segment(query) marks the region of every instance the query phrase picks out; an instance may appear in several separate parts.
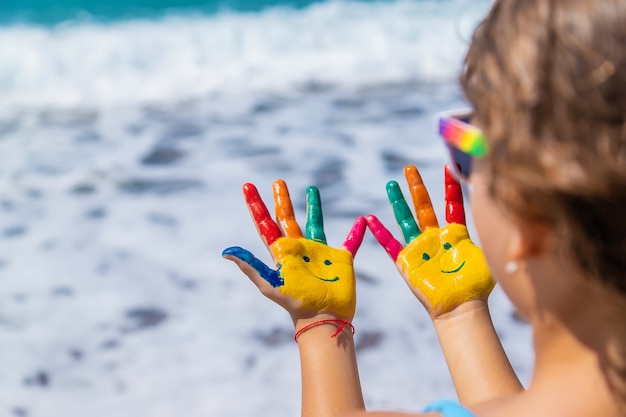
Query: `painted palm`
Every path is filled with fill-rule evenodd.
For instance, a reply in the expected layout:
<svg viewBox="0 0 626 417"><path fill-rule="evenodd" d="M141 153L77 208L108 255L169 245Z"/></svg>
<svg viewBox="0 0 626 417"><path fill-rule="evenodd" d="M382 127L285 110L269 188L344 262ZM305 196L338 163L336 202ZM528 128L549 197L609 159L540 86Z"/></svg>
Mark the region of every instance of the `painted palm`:
<svg viewBox="0 0 626 417"><path fill-rule="evenodd" d="M411 289L433 317L451 311L465 301L487 297L495 285L482 252L470 239L467 231L461 186L452 176L447 165L445 169L445 200L447 225L443 227L439 226L428 192L416 167L407 165L404 171L415 208L416 221L396 180L387 183L387 194L407 246L403 246L374 215L367 216L368 225L377 240L394 261L399 271Z"/></svg>
<svg viewBox="0 0 626 417"><path fill-rule="evenodd" d="M366 227L365 217L358 217L341 248L328 247L323 227L323 215L319 190L313 186L307 188L307 201L305 235L304 236L296 220L287 186L283 180L276 180L273 185L276 221L271 216L256 187L249 183L244 185L243 190L246 202L258 232L272 256L276 269L271 268L258 259L251 252L239 247L231 247L223 250L223 256L236 262L267 297L299 316L304 316L320 312L329 313L351 321L355 313L356 297L353 259L362 241Z"/></svg>

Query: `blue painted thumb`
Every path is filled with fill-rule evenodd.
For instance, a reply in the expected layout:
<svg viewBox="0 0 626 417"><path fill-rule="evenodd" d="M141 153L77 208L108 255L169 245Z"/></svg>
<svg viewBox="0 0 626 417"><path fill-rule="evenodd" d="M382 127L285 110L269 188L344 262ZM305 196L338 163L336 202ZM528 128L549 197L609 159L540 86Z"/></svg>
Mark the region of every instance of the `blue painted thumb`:
<svg viewBox="0 0 626 417"><path fill-rule="evenodd" d="M259 273L260 276L271 285L275 287L284 285L284 281L278 271L272 269L247 250L240 247L235 246L233 247L229 247L223 250L222 256L226 258L233 257L238 259L246 263Z"/></svg>

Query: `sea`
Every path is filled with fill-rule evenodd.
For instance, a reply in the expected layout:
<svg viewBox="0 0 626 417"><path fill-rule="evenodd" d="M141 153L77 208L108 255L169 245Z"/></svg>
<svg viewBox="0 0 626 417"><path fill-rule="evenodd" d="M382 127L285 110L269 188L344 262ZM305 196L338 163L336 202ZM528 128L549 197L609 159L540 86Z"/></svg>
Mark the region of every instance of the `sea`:
<svg viewBox="0 0 626 417"><path fill-rule="evenodd" d="M270 301L231 263L221 258L222 249L235 245L247 248L267 263L272 262L251 221L240 189L245 182L254 183L272 210L272 182L280 177L288 183L298 219L304 221L306 186L317 185L322 197L325 230L329 245L340 246L356 216L375 213L401 239L385 194L385 183L395 178L404 187L402 168L413 163L421 172L443 224L443 167L448 156L435 131L435 114L467 105L456 82L471 35L490 5L490 0L107 0L0 0L0 417L243 417L248 416L291 417L300 415L299 357L289 314ZM356 348L366 407L379 410L418 411L431 400L456 396L430 321L374 238L368 233L354 262L357 279ZM489 300L495 325L522 383L528 383L533 362L530 330L497 286ZM469 215L470 234L476 235Z"/></svg>

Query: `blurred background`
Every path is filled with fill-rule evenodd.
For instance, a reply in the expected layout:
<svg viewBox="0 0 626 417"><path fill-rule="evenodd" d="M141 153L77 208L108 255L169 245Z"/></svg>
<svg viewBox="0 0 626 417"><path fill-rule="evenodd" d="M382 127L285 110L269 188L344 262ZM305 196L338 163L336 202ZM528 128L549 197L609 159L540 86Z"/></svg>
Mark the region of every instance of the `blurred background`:
<svg viewBox="0 0 626 417"><path fill-rule="evenodd" d="M263 297L239 270L220 256L226 246L239 245L270 261L248 215L241 193L241 184L253 181L270 204L272 180L286 179L297 211L303 218L306 186L317 185L321 190L328 244L340 246L356 215L375 214L392 230L396 230L384 187L389 179L402 180L402 168L409 163L419 167L443 224L443 167L447 156L433 129L435 112L466 106L456 80L471 33L491 3L487 0L391 0L387 1L173 0L0 0L0 416L24 417L239 416L297 416L300 409L299 361L288 314ZM356 344L367 407L416 411L435 398L455 395L428 317L400 278L386 254L368 233L356 260L357 286ZM532 362L528 327L515 318L509 303L497 288L491 298L494 320L515 368L525 383Z"/></svg>

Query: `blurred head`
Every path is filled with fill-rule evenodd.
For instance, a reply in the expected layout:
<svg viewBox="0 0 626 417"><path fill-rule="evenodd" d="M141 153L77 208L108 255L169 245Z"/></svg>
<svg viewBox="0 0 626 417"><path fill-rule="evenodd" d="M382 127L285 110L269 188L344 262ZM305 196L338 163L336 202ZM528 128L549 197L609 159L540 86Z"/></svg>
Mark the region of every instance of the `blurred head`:
<svg viewBox="0 0 626 417"><path fill-rule="evenodd" d="M551 249L583 274L618 290L626 298L626 23L626 0L496 0L490 13L475 33L467 55L461 81L465 93L475 110L474 121L483 131L488 147L487 155L481 160L488 195L520 224L537 225L551 231Z"/></svg>

